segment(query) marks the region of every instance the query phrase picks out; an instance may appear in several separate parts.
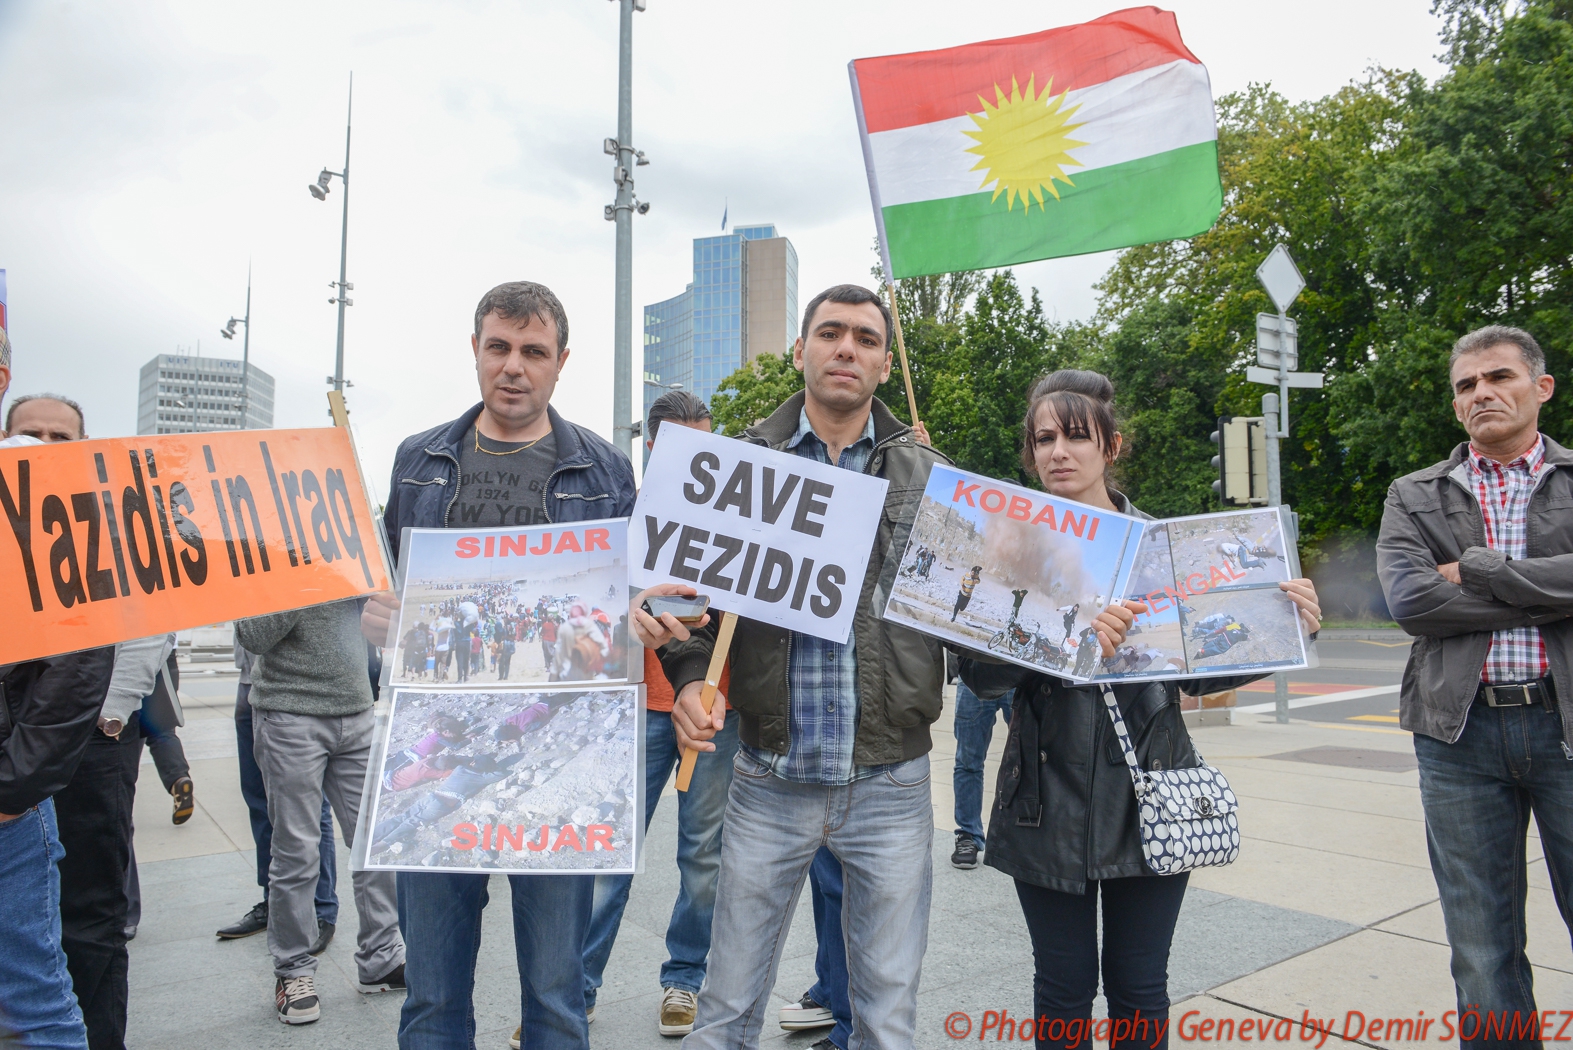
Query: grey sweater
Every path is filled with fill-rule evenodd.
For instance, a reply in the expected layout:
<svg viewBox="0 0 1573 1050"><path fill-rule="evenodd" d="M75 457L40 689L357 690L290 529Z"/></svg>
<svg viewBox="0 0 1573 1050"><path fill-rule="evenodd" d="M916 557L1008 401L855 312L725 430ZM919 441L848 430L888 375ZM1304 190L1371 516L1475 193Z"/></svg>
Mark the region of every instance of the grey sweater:
<svg viewBox="0 0 1573 1050"><path fill-rule="evenodd" d="M360 713L374 704L369 678L366 642L360 631L360 600L347 600L235 621L235 634L241 645L256 657L251 671L252 687L249 701L254 708L320 716L340 716Z"/></svg>

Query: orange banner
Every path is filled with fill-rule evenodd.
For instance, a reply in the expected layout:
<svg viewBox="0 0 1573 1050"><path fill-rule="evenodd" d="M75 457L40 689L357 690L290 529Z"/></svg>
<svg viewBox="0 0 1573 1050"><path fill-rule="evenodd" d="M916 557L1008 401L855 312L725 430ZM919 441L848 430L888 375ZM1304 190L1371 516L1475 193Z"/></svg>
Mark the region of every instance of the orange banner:
<svg viewBox="0 0 1573 1050"><path fill-rule="evenodd" d="M387 560L347 428L299 430L243 431L80 441L0 450L0 596L6 616L0 635L0 665L171 631L390 590Z"/></svg>

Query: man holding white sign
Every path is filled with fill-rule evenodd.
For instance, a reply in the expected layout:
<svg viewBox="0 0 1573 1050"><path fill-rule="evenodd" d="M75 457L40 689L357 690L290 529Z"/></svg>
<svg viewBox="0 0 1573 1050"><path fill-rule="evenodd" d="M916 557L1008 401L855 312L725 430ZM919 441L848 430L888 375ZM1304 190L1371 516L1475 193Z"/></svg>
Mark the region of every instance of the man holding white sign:
<svg viewBox="0 0 1573 1050"><path fill-rule="evenodd" d="M674 457L675 471L644 491L666 490L652 525L637 512L631 528L631 571L638 585L675 578L708 591L717 607L742 613L731 648L731 706L740 714L740 745L726 817L709 968L688 1047L756 1046L798 890L817 850L826 845L844 865L855 1044L888 1048L914 1045L916 993L927 934L934 834L929 781L930 725L940 714L945 662L938 641L878 619L930 469L945 458L923 444L872 395L891 370L889 312L874 292L841 284L810 301L793 355L807 387L750 430L733 452ZM672 716L680 744L708 752L725 712L704 710L699 697L716 639L711 629L663 648L662 663L678 697ZM759 447L793 455L791 471ZM668 432L664 429L652 460L652 478Z"/></svg>

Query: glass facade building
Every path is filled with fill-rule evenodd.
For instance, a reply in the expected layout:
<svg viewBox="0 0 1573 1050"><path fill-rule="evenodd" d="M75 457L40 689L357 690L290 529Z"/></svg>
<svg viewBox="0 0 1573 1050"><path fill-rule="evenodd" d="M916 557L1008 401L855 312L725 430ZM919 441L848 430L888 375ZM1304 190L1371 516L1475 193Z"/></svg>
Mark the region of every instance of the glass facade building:
<svg viewBox="0 0 1573 1050"><path fill-rule="evenodd" d="M246 370L243 384L242 361L186 355L160 354L143 366L140 373L137 434L166 434L272 428L274 416L274 378L251 363Z"/></svg>
<svg viewBox="0 0 1573 1050"><path fill-rule="evenodd" d="M723 379L762 352L779 353L793 345L797 304L797 256L789 240L779 235L772 224L735 227L732 233L693 240L693 279L683 293L644 309L644 411L674 382L708 402Z"/></svg>

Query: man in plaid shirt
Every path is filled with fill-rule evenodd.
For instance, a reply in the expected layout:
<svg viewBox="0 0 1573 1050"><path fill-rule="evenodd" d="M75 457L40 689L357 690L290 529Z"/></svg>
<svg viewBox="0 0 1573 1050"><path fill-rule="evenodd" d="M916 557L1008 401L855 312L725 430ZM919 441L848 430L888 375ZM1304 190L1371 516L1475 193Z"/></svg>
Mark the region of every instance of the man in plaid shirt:
<svg viewBox="0 0 1573 1050"><path fill-rule="evenodd" d="M1389 492L1377 549L1379 574L1394 618L1415 638L1401 692L1401 724L1414 733L1429 851L1449 939L1459 1009L1479 1010L1484 1028L1472 1046L1539 1046L1531 968L1525 952L1527 871L1535 866L1551 881L1565 921L1573 931L1573 628L1573 452L1538 432L1538 413L1555 391L1543 353L1529 332L1496 325L1467 334L1455 345L1450 361L1453 407L1470 438L1446 461L1395 481ZM1546 858L1527 862L1526 831L1533 812Z"/></svg>

